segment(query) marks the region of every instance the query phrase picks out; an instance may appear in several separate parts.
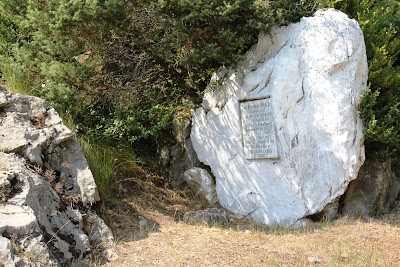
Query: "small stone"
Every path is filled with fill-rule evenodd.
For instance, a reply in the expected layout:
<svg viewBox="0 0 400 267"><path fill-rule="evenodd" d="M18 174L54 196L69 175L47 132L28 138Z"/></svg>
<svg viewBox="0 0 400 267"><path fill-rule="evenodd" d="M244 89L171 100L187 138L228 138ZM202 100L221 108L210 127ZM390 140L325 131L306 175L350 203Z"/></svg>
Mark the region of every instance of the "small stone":
<svg viewBox="0 0 400 267"><path fill-rule="evenodd" d="M189 224L209 224L207 225L211 227L214 226L225 226L229 223L226 216L226 212L222 209L214 208L208 208L210 209L201 210L193 212L186 212L183 217L183 221Z"/></svg>
<svg viewBox="0 0 400 267"><path fill-rule="evenodd" d="M110 261L114 261L118 260L119 257L118 254L114 251L110 249L106 249L103 253L103 256L106 260Z"/></svg>
<svg viewBox="0 0 400 267"><path fill-rule="evenodd" d="M143 219L139 221L139 226L141 229L146 227L148 222L146 219Z"/></svg>
<svg viewBox="0 0 400 267"><path fill-rule="evenodd" d="M307 261L309 264L309 266L316 266L320 264L322 262L321 259L320 259L316 257L309 257L308 256Z"/></svg>

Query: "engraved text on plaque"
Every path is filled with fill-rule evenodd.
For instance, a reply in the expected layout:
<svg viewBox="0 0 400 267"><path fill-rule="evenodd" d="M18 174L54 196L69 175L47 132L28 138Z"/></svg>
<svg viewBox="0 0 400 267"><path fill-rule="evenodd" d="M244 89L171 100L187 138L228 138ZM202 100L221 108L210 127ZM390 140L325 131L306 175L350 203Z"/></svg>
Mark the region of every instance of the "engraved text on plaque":
<svg viewBox="0 0 400 267"><path fill-rule="evenodd" d="M247 159L278 158L276 139L275 130L270 103L270 97L256 100L242 101L240 103L241 118L244 150L245 158Z"/></svg>

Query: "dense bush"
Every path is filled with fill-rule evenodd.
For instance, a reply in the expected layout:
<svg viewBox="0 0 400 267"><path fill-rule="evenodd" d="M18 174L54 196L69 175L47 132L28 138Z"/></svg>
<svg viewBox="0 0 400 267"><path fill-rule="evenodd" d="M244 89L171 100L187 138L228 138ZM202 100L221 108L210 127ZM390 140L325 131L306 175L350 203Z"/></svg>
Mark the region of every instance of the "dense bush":
<svg viewBox="0 0 400 267"><path fill-rule="evenodd" d="M268 31L272 25L289 23L313 12L315 7L314 1L272 1L254 0L204 1L198 0L186 1L176 0L124 1L112 0L94 1L51 0L43 1L3 0L0 4L0 30L4 61L2 69L4 73L18 73L19 68L28 70L35 93L49 99L61 112L71 114L80 130L103 140L132 142L143 139L164 137L168 135L173 114L179 109L199 100L212 72L222 65L234 65L240 57L256 40L259 30ZM11 67L13 71L4 71Z"/></svg>
<svg viewBox="0 0 400 267"><path fill-rule="evenodd" d="M302 16L311 14L317 4L313 1L273 1L239 0L224 1L214 0L205 1L197 0L184 1L178 0L167 0L163 1L154 1L146 7L151 9L153 19L142 20L139 24L134 24L135 38L139 45L160 62L164 66L168 66L170 73L182 80L179 85L185 87L189 94L204 90L205 85L209 80L210 73L223 65L234 66L251 45L255 43L260 31L268 32L272 26L284 24L299 20ZM143 8L138 11L142 12Z"/></svg>
<svg viewBox="0 0 400 267"><path fill-rule="evenodd" d="M22 78L29 79L30 83L31 93L47 98L62 113L68 113L74 117L79 124L92 126L90 116L94 106L101 99L98 80L101 75L105 45L112 36L112 29L120 25L119 17L125 17L124 10L121 1L114 0L100 1L73 1L67 0L29 1L1 0L0 5L0 54L1 58L0 67L7 81L21 72L25 74Z"/></svg>
<svg viewBox="0 0 400 267"><path fill-rule="evenodd" d="M285 4L263 1L236 0L232 1L145 1L129 5L128 23L113 39L105 56L105 77L117 90L113 90L115 114L108 119L103 118L105 122L98 125L107 136L114 134L133 141L142 138L165 136L169 133L173 115L180 109L191 107L191 103L196 103L201 97L212 72L223 65L234 65L248 48L256 42L259 30L268 31L274 24L284 24L297 20L302 16L313 11L314 5L301 5L299 0Z"/></svg>
<svg viewBox="0 0 400 267"><path fill-rule="evenodd" d="M368 92L363 97L362 114L366 127L367 156L388 159L398 158L400 139L399 93L400 88L399 29L400 19L399 2L395 0L300 0L296 1L238 0L221 1L181 0L144 0L130 1L108 0L97 1L49 0L40 1L28 0L1 0L0 5L0 68L8 83L17 88L29 88L30 92L48 99L62 113L72 116L80 131L107 142L134 142L140 140L165 140L170 132L172 117L178 110L190 107L201 98L211 73L221 66L234 66L249 47L256 42L259 31L268 31L273 25L287 24L313 12L318 7L334 7L340 9L359 21L365 36L370 71ZM21 83L20 80L29 80L31 84Z"/></svg>

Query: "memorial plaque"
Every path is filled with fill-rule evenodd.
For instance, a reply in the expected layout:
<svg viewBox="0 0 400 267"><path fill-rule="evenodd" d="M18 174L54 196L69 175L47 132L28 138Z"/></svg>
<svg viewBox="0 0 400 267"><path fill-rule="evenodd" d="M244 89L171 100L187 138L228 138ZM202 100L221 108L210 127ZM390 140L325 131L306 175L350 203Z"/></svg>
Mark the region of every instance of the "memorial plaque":
<svg viewBox="0 0 400 267"><path fill-rule="evenodd" d="M278 158L276 139L274 123L270 103L270 97L261 99L245 101L241 101L240 104L241 119L244 149L245 159L259 159Z"/></svg>

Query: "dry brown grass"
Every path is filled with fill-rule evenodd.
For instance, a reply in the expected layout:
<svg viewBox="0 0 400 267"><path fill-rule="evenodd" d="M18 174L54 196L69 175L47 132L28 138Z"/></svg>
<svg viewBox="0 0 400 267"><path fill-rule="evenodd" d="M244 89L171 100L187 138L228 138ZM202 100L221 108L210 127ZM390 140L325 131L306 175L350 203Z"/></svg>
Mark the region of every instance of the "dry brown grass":
<svg viewBox="0 0 400 267"><path fill-rule="evenodd" d="M159 232L150 233L147 238L135 241L119 243L116 248L120 258L116 261L108 264L107 266L399 266L400 260L399 250L400 230L398 226L389 224L379 221L364 222L358 221L334 224L312 231L288 233L282 235L270 234L253 230L239 231L228 229L211 228L204 226L190 226L173 220L169 217L153 211L149 216L160 225Z"/></svg>
<svg viewBox="0 0 400 267"><path fill-rule="evenodd" d="M288 229L259 227L245 220L233 222L228 228L186 225L179 220L182 213L187 210L206 207L204 203L185 197L185 192L175 192L167 188L156 185L157 176L147 175L146 179L133 178L125 180L121 185L125 192L121 197L122 203L108 210L108 219L116 235L117 243L114 249L119 254L119 259L105 265L110 267L133 266L222 266L360 266L400 266L400 209L383 218L366 221L360 221L343 218L333 223L318 223L312 228L292 230Z"/></svg>

